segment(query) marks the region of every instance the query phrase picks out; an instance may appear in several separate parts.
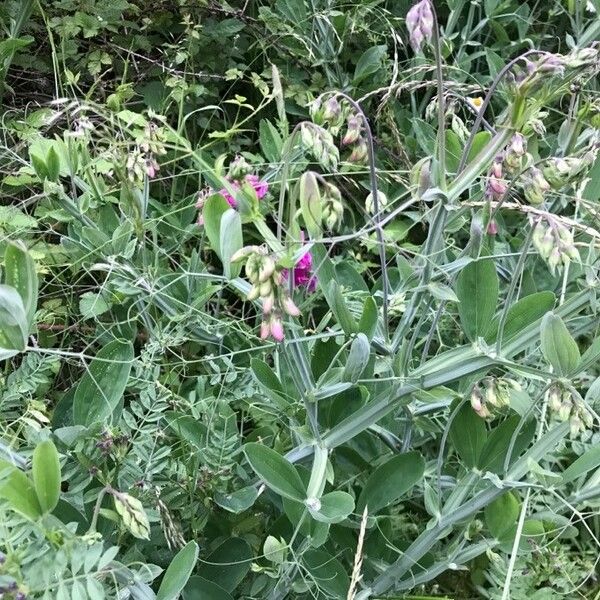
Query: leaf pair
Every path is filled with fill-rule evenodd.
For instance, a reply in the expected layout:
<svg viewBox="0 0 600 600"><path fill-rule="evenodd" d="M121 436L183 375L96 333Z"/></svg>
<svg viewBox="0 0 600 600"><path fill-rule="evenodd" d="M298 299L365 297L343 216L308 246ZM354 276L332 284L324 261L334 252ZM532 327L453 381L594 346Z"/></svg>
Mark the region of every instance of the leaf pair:
<svg viewBox="0 0 600 600"><path fill-rule="evenodd" d="M32 478L13 465L5 461L0 461L0 497L7 500L12 509L30 519L35 520L52 511L57 505L60 495L61 471L57 449L51 440L46 440L37 445L33 453L32 466Z"/></svg>

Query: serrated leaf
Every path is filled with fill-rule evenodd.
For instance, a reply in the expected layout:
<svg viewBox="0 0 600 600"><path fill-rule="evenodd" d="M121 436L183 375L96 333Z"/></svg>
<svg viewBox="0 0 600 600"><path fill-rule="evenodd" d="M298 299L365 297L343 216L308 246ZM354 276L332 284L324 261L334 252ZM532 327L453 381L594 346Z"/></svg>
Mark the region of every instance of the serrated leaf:
<svg viewBox="0 0 600 600"><path fill-rule="evenodd" d="M306 498L306 490L302 482L298 473L292 464L275 451L259 443L249 443L244 446L244 452L251 467L264 482L269 487L278 494L284 497L301 502Z"/></svg>
<svg viewBox="0 0 600 600"><path fill-rule="evenodd" d="M34 451L32 461L32 473L34 486L40 506L44 512L51 512L56 506L59 500L60 495L61 477L61 469L59 459L58 452L54 444L51 440L45 440L37 445Z"/></svg>
<svg viewBox="0 0 600 600"><path fill-rule="evenodd" d="M541 348L545 358L553 367L559 376L565 376L576 369L580 360L580 352L576 342L570 334L560 316L550 312L542 319L540 337L541 335Z"/></svg>

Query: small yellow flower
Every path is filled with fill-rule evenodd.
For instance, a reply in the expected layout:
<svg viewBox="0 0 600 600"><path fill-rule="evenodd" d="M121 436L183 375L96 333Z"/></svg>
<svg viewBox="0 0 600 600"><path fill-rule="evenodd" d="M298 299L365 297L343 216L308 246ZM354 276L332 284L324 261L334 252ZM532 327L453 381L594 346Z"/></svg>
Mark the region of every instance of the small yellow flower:
<svg viewBox="0 0 600 600"><path fill-rule="evenodd" d="M483 104L483 97L479 96L471 98L467 98L468 103L476 110L479 111L481 108Z"/></svg>

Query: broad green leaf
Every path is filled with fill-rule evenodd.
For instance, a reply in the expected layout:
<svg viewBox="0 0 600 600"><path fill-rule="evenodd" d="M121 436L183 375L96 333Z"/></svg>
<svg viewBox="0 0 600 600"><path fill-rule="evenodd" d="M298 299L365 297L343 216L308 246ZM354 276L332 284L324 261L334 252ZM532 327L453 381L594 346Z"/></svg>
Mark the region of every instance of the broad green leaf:
<svg viewBox="0 0 600 600"><path fill-rule="evenodd" d="M523 426L513 443L514 433L521 420L520 415L513 415L494 428L489 434L485 444L482 449L478 463L478 467L483 471L490 471L497 474L501 474L503 470L505 459L509 449L512 444L512 451L510 464L516 460L519 456L531 442L535 433L536 422L532 419Z"/></svg>
<svg viewBox="0 0 600 600"><path fill-rule="evenodd" d="M9 504L12 509L29 519L35 520L42 516L43 512L38 500L34 485L27 475L11 464L1 459L0 460L0 498L4 498Z"/></svg>
<svg viewBox="0 0 600 600"><path fill-rule="evenodd" d="M370 515L378 512L393 503L407 492L422 479L425 467L425 462L422 456L416 452L408 452L393 457L375 469L367 480L357 502L357 512L361 513L366 505Z"/></svg>
<svg viewBox="0 0 600 600"><path fill-rule="evenodd" d="M467 163L469 163L474 160L483 148L490 142L491 138L491 133L485 131L481 131L476 134L468 156Z"/></svg>
<svg viewBox="0 0 600 600"><path fill-rule="evenodd" d="M318 508L313 508L309 506L309 511L311 515L315 520L326 523L339 523L348 517L354 510L354 500L348 493L341 491L335 491L323 495L318 501Z"/></svg>
<svg viewBox="0 0 600 600"><path fill-rule="evenodd" d="M268 161L275 163L281 159L281 155L283 144L282 138L274 125L269 121L265 119L262 119L259 124L259 141L262 153Z"/></svg>
<svg viewBox="0 0 600 600"><path fill-rule="evenodd" d="M451 130L446 130L446 165L449 172L456 173L458 169L461 153L462 155L462 144L457 134Z"/></svg>
<svg viewBox="0 0 600 600"><path fill-rule="evenodd" d="M462 269L457 279L456 293L460 302L458 308L462 327L469 339L474 342L480 337L484 337L488 330L495 312L498 296L498 278L493 260L488 258L469 263Z"/></svg>
<svg viewBox="0 0 600 600"><path fill-rule="evenodd" d="M231 258L235 252L242 248L243 242L242 226L240 214L232 208L230 208L222 214L221 219L219 236L220 236L219 248L220 248L219 254L224 267L224 273L227 278L234 278L239 275L241 268L241 263L231 264Z"/></svg>
<svg viewBox="0 0 600 600"><path fill-rule="evenodd" d="M91 362L77 387L73 402L73 414L74 424L88 426L97 422L102 422L110 418L117 407L126 387L132 364L134 355L132 344L115 340L105 345Z"/></svg>
<svg viewBox="0 0 600 600"><path fill-rule="evenodd" d="M233 600L233 598L228 592L218 585L199 576L192 576L183 591L183 596L184 600Z"/></svg>
<svg viewBox="0 0 600 600"><path fill-rule="evenodd" d="M172 560L164 574L155 600L176 600L187 583L190 576L197 561L199 550L197 543L195 541L191 541L182 548Z"/></svg>
<svg viewBox="0 0 600 600"><path fill-rule="evenodd" d="M369 361L370 355L370 345L366 335L360 332L353 341L347 358L342 377L342 381L347 381L353 383L357 382Z"/></svg>
<svg viewBox="0 0 600 600"><path fill-rule="evenodd" d="M32 473L34 486L40 506L44 512L51 512L56 506L59 500L61 485L61 470L58 453L54 443L50 440L45 440L37 445L33 453L32 466Z"/></svg>
<svg viewBox="0 0 600 600"><path fill-rule="evenodd" d="M50 181L57 182L59 177L60 171L60 159L58 154L53 146L51 146L46 156L46 167L47 177Z"/></svg>
<svg viewBox="0 0 600 600"><path fill-rule="evenodd" d="M503 334L503 339L505 342L509 340L527 326L542 318L547 312L551 310L555 302L555 295L549 291L541 291L522 298L509 308L506 318ZM499 319L495 318L486 339L489 341L495 341L498 334Z"/></svg>
<svg viewBox="0 0 600 600"><path fill-rule="evenodd" d="M516 497L510 492L506 492L491 503L485 508L484 512L486 524L490 532L496 539L501 540L514 526L520 511L520 504Z"/></svg>
<svg viewBox="0 0 600 600"><path fill-rule="evenodd" d="M469 403L465 403L459 410L451 424L449 437L455 449L467 468L472 468L476 466L487 438L486 426L484 420L475 413Z"/></svg>
<svg viewBox="0 0 600 600"><path fill-rule="evenodd" d="M381 68L383 60L387 51L387 45L378 45L368 49L361 55L356 64L353 81L354 85L358 84L367 77L375 73Z"/></svg>
<svg viewBox="0 0 600 600"><path fill-rule="evenodd" d="M15 288L7 285L0 285L0 359L5 359L15 355L24 350L26 346L28 333L27 317L21 296Z"/></svg>
<svg viewBox="0 0 600 600"><path fill-rule="evenodd" d="M590 447L583 455L578 458L563 472L562 477L563 483L568 483L573 481L582 475L600 466L600 445Z"/></svg>
<svg viewBox="0 0 600 600"><path fill-rule="evenodd" d="M251 467L264 482L269 487L278 494L287 498L301 502L305 501L306 495L306 489L303 484L298 473L292 464L275 451L259 443L249 443L244 446L244 451Z"/></svg>
<svg viewBox="0 0 600 600"><path fill-rule="evenodd" d="M275 393L282 397L286 397L286 393L281 382L276 374L270 366L260 359L252 359L251 364L251 368L255 378L265 389Z"/></svg>
<svg viewBox="0 0 600 600"><path fill-rule="evenodd" d="M335 558L323 551L310 549L302 555L302 560L310 575L317 587L327 593L327 596L337 599L345 600L347 595L350 582L345 567Z"/></svg>
<svg viewBox="0 0 600 600"><path fill-rule="evenodd" d="M204 578L218 585L228 592L233 592L245 577L251 567L253 555L252 550L249 545L244 539L237 537L233 537L228 539L221 544L210 554L204 559L202 559L198 572Z"/></svg>
<svg viewBox="0 0 600 600"><path fill-rule="evenodd" d="M203 206L203 212L204 230L208 238L211 247L216 254L220 257L220 239L221 219L223 214L231 208L226 199L221 194L213 194L207 198Z"/></svg>
<svg viewBox="0 0 600 600"><path fill-rule="evenodd" d="M442 301L451 302L459 302L458 298L455 293L450 287L436 282L433 282L428 285L428 289L434 298Z"/></svg>
<svg viewBox="0 0 600 600"><path fill-rule="evenodd" d="M580 358L580 353L577 344L569 332L561 318L550 311L542 320L541 325L541 347L545 358L553 367L558 375L564 376L575 370L578 365Z"/></svg>
<svg viewBox="0 0 600 600"><path fill-rule="evenodd" d="M35 264L31 256L21 241L17 243L9 243L6 248L5 255L5 280L6 284L16 289L22 300L28 326L30 329L37 306L38 294L38 278L36 273Z"/></svg>
<svg viewBox="0 0 600 600"><path fill-rule="evenodd" d="M230 493L225 493L216 491L214 495L214 500L217 505L229 512L236 514L243 512L252 506L258 497L258 491L257 486L252 485L234 491Z"/></svg>

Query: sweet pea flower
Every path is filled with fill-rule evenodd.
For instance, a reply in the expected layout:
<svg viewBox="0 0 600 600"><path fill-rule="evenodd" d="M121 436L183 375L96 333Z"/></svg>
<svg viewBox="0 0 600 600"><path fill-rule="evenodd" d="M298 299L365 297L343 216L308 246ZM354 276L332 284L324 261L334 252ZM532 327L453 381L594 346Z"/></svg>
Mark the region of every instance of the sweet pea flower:
<svg viewBox="0 0 600 600"><path fill-rule="evenodd" d="M258 175L247 174L242 181L251 185L260 201L268 192L268 183L259 179ZM229 193L227 189L223 188L218 193L222 195L233 208L237 208L237 203L234 197ZM231 186L235 191L239 190L241 186L238 181L230 181Z"/></svg>

